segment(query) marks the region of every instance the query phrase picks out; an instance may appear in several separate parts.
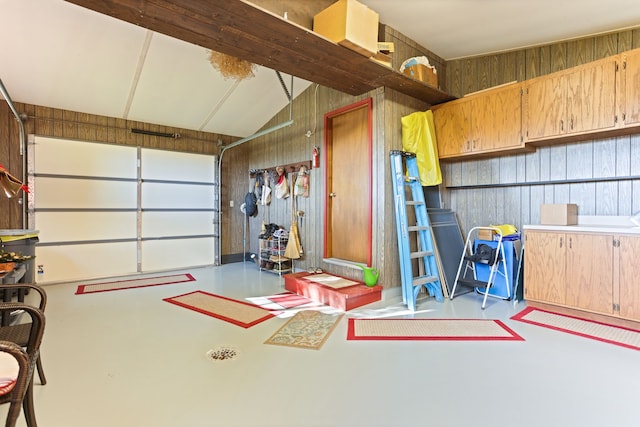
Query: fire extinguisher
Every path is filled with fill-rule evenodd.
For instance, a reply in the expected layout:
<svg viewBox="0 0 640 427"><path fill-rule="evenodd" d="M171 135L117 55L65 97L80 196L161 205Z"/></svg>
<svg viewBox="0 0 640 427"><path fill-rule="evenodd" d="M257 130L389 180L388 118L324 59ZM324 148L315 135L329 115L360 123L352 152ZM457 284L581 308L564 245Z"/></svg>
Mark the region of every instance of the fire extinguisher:
<svg viewBox="0 0 640 427"><path fill-rule="evenodd" d="M312 167L314 168L318 168L319 166L319 148L318 146L314 146L312 152Z"/></svg>

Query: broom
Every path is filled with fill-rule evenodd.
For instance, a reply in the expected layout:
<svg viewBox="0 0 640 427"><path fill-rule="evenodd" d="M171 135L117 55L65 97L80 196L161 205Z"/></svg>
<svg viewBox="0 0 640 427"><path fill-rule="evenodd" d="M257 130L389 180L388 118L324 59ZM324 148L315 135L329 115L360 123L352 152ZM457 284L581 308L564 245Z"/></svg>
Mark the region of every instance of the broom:
<svg viewBox="0 0 640 427"><path fill-rule="evenodd" d="M293 190L295 183L295 174L292 174L291 183L292 181L291 187L292 191L290 192L291 202L291 223L289 233L289 237L287 245L285 251L284 256L290 259L298 259L301 257L302 249L299 239L298 233L297 222L295 214L294 205L295 192Z"/></svg>

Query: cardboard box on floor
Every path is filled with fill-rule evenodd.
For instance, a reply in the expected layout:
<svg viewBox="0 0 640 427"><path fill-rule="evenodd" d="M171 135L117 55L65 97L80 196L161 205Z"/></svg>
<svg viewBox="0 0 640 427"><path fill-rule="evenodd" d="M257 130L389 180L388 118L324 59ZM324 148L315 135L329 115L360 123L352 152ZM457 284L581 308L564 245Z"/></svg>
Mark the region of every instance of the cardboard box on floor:
<svg viewBox="0 0 640 427"><path fill-rule="evenodd" d="M339 0L313 17L313 31L339 44L365 56L370 57L378 52L378 34L379 14L356 0Z"/></svg>
<svg viewBox="0 0 640 427"><path fill-rule="evenodd" d="M545 225L575 225L578 223L577 218L577 214L578 208L576 204L542 204L540 211L540 224Z"/></svg>

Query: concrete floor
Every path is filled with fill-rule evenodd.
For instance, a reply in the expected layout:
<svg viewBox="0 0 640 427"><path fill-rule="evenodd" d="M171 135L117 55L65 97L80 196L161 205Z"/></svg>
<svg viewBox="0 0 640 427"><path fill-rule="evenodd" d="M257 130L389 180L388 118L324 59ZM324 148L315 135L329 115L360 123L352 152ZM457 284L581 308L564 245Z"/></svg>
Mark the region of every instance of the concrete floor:
<svg viewBox="0 0 640 427"><path fill-rule="evenodd" d="M420 301L416 314L404 314L399 292L387 293L383 301L347 313L320 351L263 344L287 319L273 318L247 329L170 304L161 299L199 289L237 299L283 292L283 279L246 262L215 267L188 270L197 280L193 282L75 296L77 283L46 285L49 300L46 331L42 349L43 364L49 383L42 387L36 378L35 393L36 418L41 427L268 427L346 427L435 426L439 427L594 426L637 427L640 423L637 407L640 390L640 352L510 320L524 305L490 298L484 311L480 309L481 296L469 294L439 304L432 298ZM485 318L502 320L527 341L346 341L348 316L394 315L405 317L436 318ZM237 360L214 362L206 357L207 350L226 344L241 350ZM2 405L0 416L5 416L7 405ZM17 425L26 426L22 414Z"/></svg>

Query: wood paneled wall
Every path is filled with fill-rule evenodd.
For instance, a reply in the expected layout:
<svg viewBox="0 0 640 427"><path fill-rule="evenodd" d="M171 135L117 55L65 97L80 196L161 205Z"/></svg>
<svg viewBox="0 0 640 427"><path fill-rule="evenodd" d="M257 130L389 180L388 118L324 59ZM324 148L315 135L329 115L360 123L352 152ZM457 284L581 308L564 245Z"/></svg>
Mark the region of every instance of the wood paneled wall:
<svg viewBox="0 0 640 427"><path fill-rule="evenodd" d="M231 149L237 157L243 159L241 166L233 165L233 180L241 188L232 195L236 207L228 208L231 224L231 240L237 242L231 247L236 248L238 243L242 242L244 216L239 209L249 184L249 169L271 169L277 166L292 164L311 160L313 147L320 147L320 168L310 170L310 189L308 198L296 197L294 209L303 211L304 215L298 222L301 241L305 256L293 266L297 269L305 269L309 267L329 268L322 264L323 245L324 197L324 183L325 177L323 168L325 159L322 149L324 144L324 114L370 96L374 96L374 110L378 109L376 99L381 96L382 91L355 97L321 86L313 84L294 100L291 114L288 106L284 108L262 128L267 129L292 119L294 123L290 126L281 129ZM273 191L270 206L258 206L258 215L248 220L247 251L253 253L258 252L258 239L262 223L275 223L289 230L292 219L291 210L291 198L277 199ZM312 135L306 137L308 130ZM223 158L223 167L227 164Z"/></svg>
<svg viewBox="0 0 640 427"><path fill-rule="evenodd" d="M453 162L443 166L444 183L443 198L445 205L456 212L464 232L475 226L509 223L521 228L524 224L539 224L539 206L544 203L577 203L580 215L628 216L640 209L640 181L629 178L640 175L640 134L571 144L558 144L538 149L532 153L489 159ZM640 47L640 29L636 29L548 45L517 51L479 57L461 59L447 62L447 86L449 93L459 97L472 92L516 80L521 81L568 68ZM585 180L577 183L562 182L569 180Z"/></svg>
<svg viewBox="0 0 640 427"><path fill-rule="evenodd" d="M386 287L400 287L400 276L388 153L391 149L402 149L401 117L416 111L423 111L429 108L429 104L392 90L381 88L360 96L351 96L319 85L312 85L294 100L291 116L287 106L262 128L269 128L292 119L294 124L231 149L238 160L229 172L232 181L239 183L232 191L233 209L226 203L223 212L230 220L231 248L233 253L242 248L244 215L239 210L249 183L249 169L262 169L311 159L312 146L324 147L324 114L369 97L373 98L373 227L372 265L380 270L379 282ZM310 198L296 198L297 205L295 209L305 211L304 217L298 221L304 257L294 263L294 268L304 270L310 267L320 267L329 272L358 280L363 279L361 270L323 262L324 214L324 153L320 152L320 168L312 170L310 174ZM289 199L280 200L273 198L270 206L258 206L258 216L249 220L246 248L251 254L258 251L258 237L262 222L278 224L288 229L291 223L291 205ZM391 28L386 26L384 40L395 42L394 66L396 70L407 57L426 55L437 67L442 76L446 75L444 61ZM223 170L228 166L225 153L223 160ZM310 137L304 136L308 130L312 132Z"/></svg>
<svg viewBox="0 0 640 427"><path fill-rule="evenodd" d="M239 159L248 160L248 164L242 163L233 166L233 179L242 189L234 193L234 208L228 208L231 224L233 248L243 240L243 216L239 209L249 181L249 169L265 169L280 165L310 160L313 146L324 147L324 114L369 97L373 98L373 193L372 198L373 266L380 270L379 281L387 287L400 286L400 278L388 152L392 149L402 149L400 118L415 111L428 109L428 104L392 90L379 89L358 97L354 97L322 86L313 85L294 100L292 117L294 124L231 149ZM304 270L310 267L320 267L327 271L355 279L362 280L361 270L323 262L325 176L323 167L325 158L321 150L319 168L310 171L310 198L297 197L295 209L304 211L304 217L298 222L304 257L294 263L294 268ZM275 223L289 229L291 222L291 200L273 198L270 206L258 206L258 216L248 220L247 250L252 254L258 251L258 238L262 223ZM289 121L289 110L287 106L266 125L264 129ZM311 131L311 137L305 137L306 131ZM223 169L226 161L223 157Z"/></svg>

